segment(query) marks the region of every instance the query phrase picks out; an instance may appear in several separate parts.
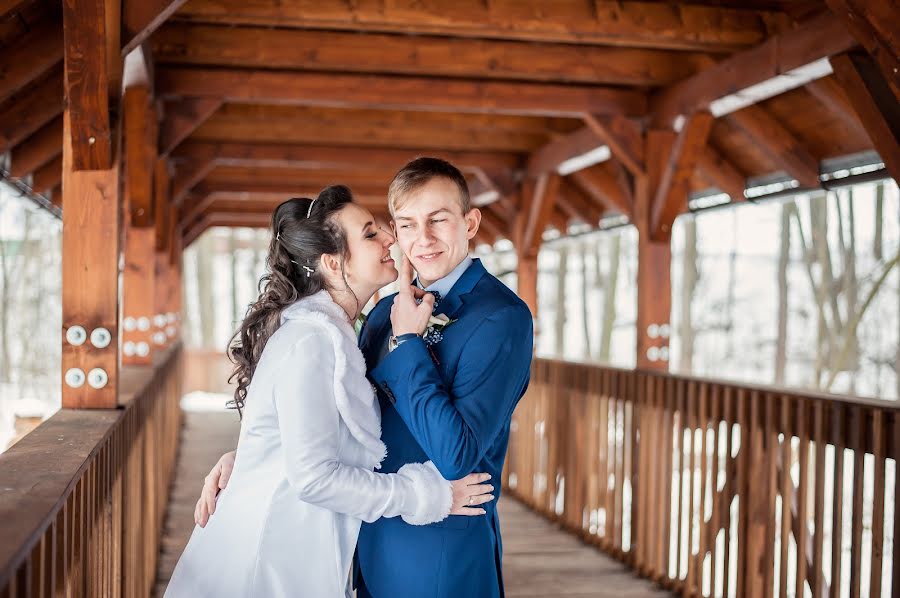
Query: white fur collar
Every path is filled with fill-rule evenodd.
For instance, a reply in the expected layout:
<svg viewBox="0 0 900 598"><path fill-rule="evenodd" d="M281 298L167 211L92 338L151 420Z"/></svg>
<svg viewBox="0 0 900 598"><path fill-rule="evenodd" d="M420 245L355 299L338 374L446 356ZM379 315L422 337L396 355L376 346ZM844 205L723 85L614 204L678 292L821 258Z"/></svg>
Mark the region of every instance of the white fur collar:
<svg viewBox="0 0 900 598"><path fill-rule="evenodd" d="M334 390L336 405L341 416L353 436L366 450L372 458L371 466L378 469L386 454L386 448L381 439L381 413L373 387L366 377L366 365L362 354L358 347L354 329L347 320L345 310L335 303L328 292L323 290L311 296L300 299L283 310L281 316L282 325L286 320L299 320L316 324L327 332L335 351Z"/></svg>

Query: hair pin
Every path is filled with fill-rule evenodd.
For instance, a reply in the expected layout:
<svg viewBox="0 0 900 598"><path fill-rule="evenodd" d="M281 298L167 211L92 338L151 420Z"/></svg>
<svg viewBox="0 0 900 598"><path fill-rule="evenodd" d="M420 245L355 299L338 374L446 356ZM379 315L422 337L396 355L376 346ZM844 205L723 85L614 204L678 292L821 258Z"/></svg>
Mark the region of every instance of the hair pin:
<svg viewBox="0 0 900 598"><path fill-rule="evenodd" d="M307 272L307 277L309 278L312 273L314 273L314 269L313 269L305 265L301 267Z"/></svg>
<svg viewBox="0 0 900 598"><path fill-rule="evenodd" d="M307 219L310 217L313 206L317 198L313 198L308 209L307 215Z"/></svg>

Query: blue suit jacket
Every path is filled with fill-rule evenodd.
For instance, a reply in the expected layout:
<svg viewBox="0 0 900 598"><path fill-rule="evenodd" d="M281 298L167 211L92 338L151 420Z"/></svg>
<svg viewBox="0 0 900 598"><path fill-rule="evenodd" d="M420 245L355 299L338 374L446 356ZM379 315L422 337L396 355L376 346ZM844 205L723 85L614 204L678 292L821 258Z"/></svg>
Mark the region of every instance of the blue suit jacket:
<svg viewBox="0 0 900 598"><path fill-rule="evenodd" d="M409 340L376 364L387 337L391 334L390 311L393 295L380 301L371 312L359 339L371 380L375 383L382 412L382 437L388 453L380 471L394 473L405 463L433 461L446 479L455 480L474 472L490 472L498 499L502 471L508 444L511 416L528 383L533 349L533 321L529 309L513 292L485 270L479 259L473 261L435 311L456 320L443 330L443 340L429 348L421 339ZM361 527L358 546L358 565L367 590L376 598L450 597L471 596L490 598L503 596L500 530L495 501L487 504L485 517L450 516L442 522L425 526L410 526L398 518L384 518Z"/></svg>

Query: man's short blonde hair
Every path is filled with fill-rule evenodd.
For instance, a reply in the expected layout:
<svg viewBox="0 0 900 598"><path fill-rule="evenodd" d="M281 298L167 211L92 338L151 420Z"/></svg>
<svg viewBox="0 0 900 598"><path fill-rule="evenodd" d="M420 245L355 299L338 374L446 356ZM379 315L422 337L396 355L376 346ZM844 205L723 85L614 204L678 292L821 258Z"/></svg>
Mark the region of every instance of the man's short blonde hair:
<svg viewBox="0 0 900 598"><path fill-rule="evenodd" d="M409 195L435 178L444 178L449 180L457 186L459 193L459 202L463 216L471 210L471 202L467 182L460 170L447 161L432 157L420 157L411 161L398 171L389 186L388 195L389 210L392 216L403 205L404 201Z"/></svg>

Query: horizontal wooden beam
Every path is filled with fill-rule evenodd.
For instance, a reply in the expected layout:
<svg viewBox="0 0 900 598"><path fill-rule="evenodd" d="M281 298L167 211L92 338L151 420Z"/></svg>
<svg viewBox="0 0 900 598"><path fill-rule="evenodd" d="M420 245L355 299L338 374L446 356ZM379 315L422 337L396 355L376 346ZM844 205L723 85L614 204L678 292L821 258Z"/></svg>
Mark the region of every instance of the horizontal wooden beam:
<svg viewBox="0 0 900 598"><path fill-rule="evenodd" d="M543 116L580 117L585 114L622 114L628 116L642 116L646 110L646 96L639 91L593 86L571 86L542 83L518 83L455 79L443 79L438 86L433 79L407 76L384 77L372 75L334 74L170 67L159 70L157 77L158 92L165 96L189 96L215 98L238 103L271 103L314 106L349 107Z"/></svg>
<svg viewBox="0 0 900 598"><path fill-rule="evenodd" d="M8 102L5 108L0 111L0 152L5 152L23 141L62 113L63 109L63 77L61 69L55 69L53 73L32 88L21 94L12 102Z"/></svg>
<svg viewBox="0 0 900 598"><path fill-rule="evenodd" d="M397 170L414 158L424 155L438 157L449 161L464 170L476 167L503 170L515 169L520 166L521 158L513 153L457 151L450 151L426 147L416 150L406 150L387 148L368 149L363 148L290 144L219 143L187 141L181 145L173 155L176 160L183 158L196 160L213 159L220 165L322 169L366 166L376 169Z"/></svg>
<svg viewBox="0 0 900 598"><path fill-rule="evenodd" d="M768 80L797 68L850 49L857 43L837 17L829 13L825 13L794 29L778 34L756 47L736 54L694 75L659 92L651 98L650 107L655 123L661 127L671 126L676 117L693 113L698 110L708 110L712 101Z"/></svg>
<svg viewBox="0 0 900 598"><path fill-rule="evenodd" d="M141 45L172 15L185 4L186 0L122 0L122 16L123 38L122 57Z"/></svg>
<svg viewBox="0 0 900 598"><path fill-rule="evenodd" d="M803 187L817 188L819 184L819 166L817 161L793 134L764 109L757 104L730 114L726 117L747 135L775 164L800 182Z"/></svg>
<svg viewBox="0 0 900 598"><path fill-rule="evenodd" d="M895 181L900 181L900 105L875 61L864 53L858 52L833 57L832 62L836 79L845 90L851 104L854 108L888 171Z"/></svg>
<svg viewBox="0 0 900 598"><path fill-rule="evenodd" d="M167 104L159 135L159 154L167 155L209 118L222 104L222 100L217 98L187 98Z"/></svg>
<svg viewBox="0 0 900 598"><path fill-rule="evenodd" d="M651 210L650 236L655 240L668 240L676 217L687 209L688 196L693 173L706 144L713 122L713 116L707 112L699 112L688 117L682 129L676 137L656 191Z"/></svg>
<svg viewBox="0 0 900 598"><path fill-rule="evenodd" d="M55 19L48 19L43 21L21 39L4 49L3 66L0 70L0 102L4 101L33 81L39 78L63 60L62 24Z"/></svg>
<svg viewBox="0 0 900 598"><path fill-rule="evenodd" d="M57 156L61 155L62 149L63 119L60 115L27 139L12 149L10 163L10 175L17 178L25 177Z"/></svg>
<svg viewBox="0 0 900 598"><path fill-rule="evenodd" d="M440 35L445 36L517 39L531 41L664 48L670 49L728 51L759 43L776 30L788 26L787 16L776 12L686 4L671 6L654 2L626 0L615 2L557 2L552 5L523 3L516 0L496 0L486 3L481 0L459 0L452 4L452 11L442 0L424 0L415 3L415 7L369 0L351 3L269 2L262 0L192 0L177 16L183 20L311 29L373 31Z"/></svg>
<svg viewBox="0 0 900 598"><path fill-rule="evenodd" d="M535 44L531 42L332 31L216 26L178 22L163 26L153 37L154 55L158 63L166 64L340 72L351 73L393 74L569 83L650 86L655 87L673 83L696 72L712 60L706 54L608 46L592 46L551 43Z"/></svg>
<svg viewBox="0 0 900 598"><path fill-rule="evenodd" d="M532 154L529 158L526 167L526 174L530 177L536 177L547 173L556 172L560 165L570 159L587 153L603 145L604 141L590 128L585 127L567 135L561 137L543 146Z"/></svg>
<svg viewBox="0 0 900 598"><path fill-rule="evenodd" d="M191 226L181 230L183 247L186 248L192 243L204 232L210 228L217 226L234 227L268 228L271 224L271 214L218 214L215 213L206 215L198 221L194 222Z"/></svg>
<svg viewBox="0 0 900 598"><path fill-rule="evenodd" d="M697 167L704 177L721 191L729 195L732 202L740 202L745 200L746 176L742 173L730 162L711 146L707 145L699 157Z"/></svg>

